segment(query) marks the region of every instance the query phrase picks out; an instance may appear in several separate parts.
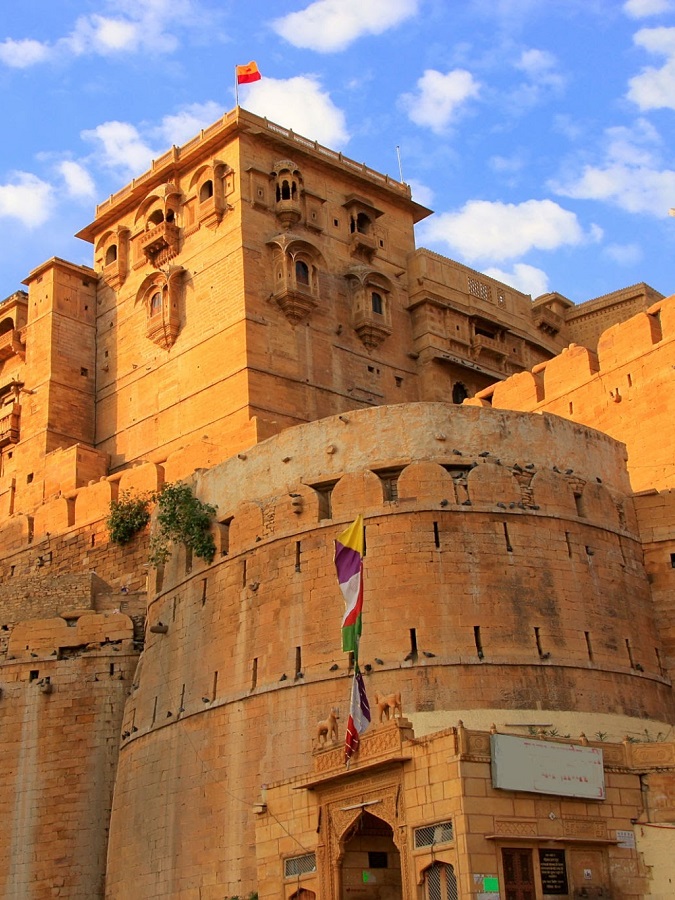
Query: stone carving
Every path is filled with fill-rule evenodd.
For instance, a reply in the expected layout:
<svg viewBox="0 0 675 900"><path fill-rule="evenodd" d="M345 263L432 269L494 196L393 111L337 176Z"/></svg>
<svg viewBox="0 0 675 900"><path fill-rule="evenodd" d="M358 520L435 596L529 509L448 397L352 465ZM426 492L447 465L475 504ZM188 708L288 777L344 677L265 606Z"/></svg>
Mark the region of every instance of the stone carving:
<svg viewBox="0 0 675 900"><path fill-rule="evenodd" d="M332 709L326 719L319 722L316 730L316 734L319 746L323 747L329 739L334 744L338 739L337 717L336 710Z"/></svg>
<svg viewBox="0 0 675 900"><path fill-rule="evenodd" d="M402 717L401 695L400 692L388 695L382 695L376 692L375 695L375 701L379 714L379 722L382 723L386 717L387 722L391 718Z"/></svg>

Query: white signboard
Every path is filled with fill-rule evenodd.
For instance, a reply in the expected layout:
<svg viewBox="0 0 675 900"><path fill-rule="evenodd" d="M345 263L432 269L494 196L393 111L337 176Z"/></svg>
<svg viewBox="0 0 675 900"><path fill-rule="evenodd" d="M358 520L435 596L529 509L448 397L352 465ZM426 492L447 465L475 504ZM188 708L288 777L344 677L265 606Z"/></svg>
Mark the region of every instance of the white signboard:
<svg viewBox="0 0 675 900"><path fill-rule="evenodd" d="M491 738L492 783L494 788L600 800L605 800L603 758L601 749L514 736L494 734Z"/></svg>

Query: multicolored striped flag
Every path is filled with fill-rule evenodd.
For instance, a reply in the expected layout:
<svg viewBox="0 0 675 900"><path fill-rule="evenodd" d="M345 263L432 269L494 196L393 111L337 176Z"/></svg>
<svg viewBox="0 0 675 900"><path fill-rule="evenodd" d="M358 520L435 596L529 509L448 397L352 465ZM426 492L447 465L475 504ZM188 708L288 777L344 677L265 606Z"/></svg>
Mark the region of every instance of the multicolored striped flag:
<svg viewBox="0 0 675 900"><path fill-rule="evenodd" d="M340 534L335 542L335 563L339 585L345 601L345 612L342 623L342 651L354 653L354 661L358 664L358 644L362 629L364 537L363 519L362 515L358 515L355 521L344 531Z"/></svg>
<svg viewBox="0 0 675 900"><path fill-rule="evenodd" d="M371 721L370 707L366 694L363 676L356 665L353 680L349 715L345 740L345 761L348 765L352 755L359 749L360 736L368 727Z"/></svg>

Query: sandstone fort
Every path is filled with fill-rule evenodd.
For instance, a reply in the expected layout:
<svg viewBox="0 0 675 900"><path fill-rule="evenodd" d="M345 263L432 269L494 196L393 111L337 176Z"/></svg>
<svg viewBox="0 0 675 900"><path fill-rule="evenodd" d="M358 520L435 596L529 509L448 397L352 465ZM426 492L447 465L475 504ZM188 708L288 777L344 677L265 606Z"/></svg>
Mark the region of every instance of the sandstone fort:
<svg viewBox="0 0 675 900"><path fill-rule="evenodd" d="M643 283L576 305L557 292L534 298L415 244L413 225L432 213L412 200L409 187L238 107L104 202L79 236L92 245L92 268L53 258L36 267L0 305L0 893L5 898L241 900L538 900L548 897L672 898L675 809L675 457L672 444L675 364L675 301ZM216 510L209 527L216 553L208 562L177 541L163 564L148 561L157 518L121 546L108 533L111 502L157 494L178 482ZM360 662L374 717L347 769L343 749L353 661L339 645L342 604L333 564L333 540L361 512L365 522L365 607ZM379 717L374 694L401 696L401 714ZM316 729L334 711L339 738Z"/></svg>

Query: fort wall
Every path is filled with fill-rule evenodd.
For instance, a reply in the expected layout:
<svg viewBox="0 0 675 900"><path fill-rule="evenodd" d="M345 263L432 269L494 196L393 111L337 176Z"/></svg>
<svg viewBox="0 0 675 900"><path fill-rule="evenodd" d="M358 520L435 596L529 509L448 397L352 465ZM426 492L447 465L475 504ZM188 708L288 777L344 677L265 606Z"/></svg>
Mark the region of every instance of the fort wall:
<svg viewBox="0 0 675 900"><path fill-rule="evenodd" d="M360 657L370 694L400 690L409 712L479 707L597 710L667 720L672 716L669 681L659 660L660 640L653 620L621 445L594 431L547 415L539 417L441 404L413 404L358 412L287 431L195 477L199 497L217 505L219 555L210 567L177 551L150 590L147 643L126 711L111 831L108 878L110 897L124 897L133 882L148 897L166 896L204 884L189 870L195 851L221 890L253 890L255 875L249 802L264 783L299 774L307 768L314 723L337 705L345 718L349 669L339 646L339 599L332 559L332 540L358 509L366 516L366 610ZM214 837L212 816L227 824Z"/></svg>

